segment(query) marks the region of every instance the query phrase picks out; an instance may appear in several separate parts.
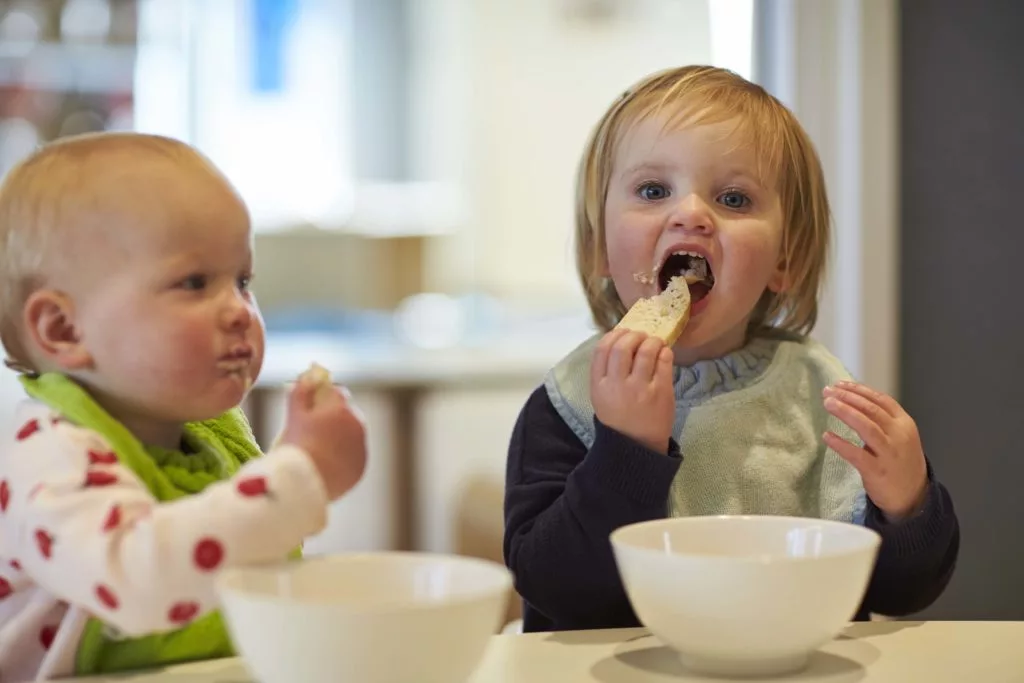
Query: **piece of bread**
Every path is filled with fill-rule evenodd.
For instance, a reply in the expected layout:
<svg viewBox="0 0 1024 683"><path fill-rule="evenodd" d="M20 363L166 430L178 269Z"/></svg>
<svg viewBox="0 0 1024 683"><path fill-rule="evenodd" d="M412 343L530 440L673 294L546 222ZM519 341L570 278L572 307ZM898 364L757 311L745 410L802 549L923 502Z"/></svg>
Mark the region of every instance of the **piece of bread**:
<svg viewBox="0 0 1024 683"><path fill-rule="evenodd" d="M314 400L320 397L323 391L329 389L332 385L331 377L329 371L325 368L316 363L312 363L310 367L298 377L298 381L302 383L307 383L313 385L316 389Z"/></svg>
<svg viewBox="0 0 1024 683"><path fill-rule="evenodd" d="M316 363L312 363L308 369L298 376L297 383L310 383L316 387L313 400L315 404L320 398L323 392L330 389L332 385L331 377L329 371L325 368ZM280 443L283 432L279 432L273 441L270 448L276 448Z"/></svg>
<svg viewBox="0 0 1024 683"><path fill-rule="evenodd" d="M617 328L639 331L662 339L667 346L672 346L682 333L689 319L691 300L687 281L680 275L670 281L668 287L661 293L652 297L639 299L627 312L616 326Z"/></svg>

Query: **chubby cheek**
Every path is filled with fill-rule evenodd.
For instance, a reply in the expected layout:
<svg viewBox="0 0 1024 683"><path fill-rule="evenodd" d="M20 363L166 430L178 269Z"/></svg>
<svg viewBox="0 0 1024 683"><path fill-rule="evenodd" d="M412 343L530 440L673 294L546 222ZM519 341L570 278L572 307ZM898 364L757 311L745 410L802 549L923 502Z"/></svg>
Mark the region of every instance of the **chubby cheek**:
<svg viewBox="0 0 1024 683"><path fill-rule="evenodd" d="M780 258L780 247L777 240L768 235L750 238L730 249L728 245L723 246L729 260L727 265L730 276L719 282L732 290L742 290L756 301L770 283L777 269Z"/></svg>
<svg viewBox="0 0 1024 683"><path fill-rule="evenodd" d="M178 353L174 347L175 340L168 337L169 331L160 316L143 306L136 305L131 301L120 301L94 311L86 317L81 331L83 340L93 360L93 370L101 376L115 377L125 374L136 377L141 381L162 379L161 374L169 374L167 352Z"/></svg>
<svg viewBox="0 0 1024 683"><path fill-rule="evenodd" d="M213 325L203 318L188 318L182 317L164 328L163 340L154 340L154 344L161 346L166 363L172 368L176 367L193 377L200 368L205 372L210 372L216 360L216 352L214 345L218 335Z"/></svg>
<svg viewBox="0 0 1024 683"><path fill-rule="evenodd" d="M247 339L254 349L254 354L251 369L250 377L254 380L258 377L261 371L264 359L265 351L265 328L261 317L257 309L254 317L253 324L247 336Z"/></svg>
<svg viewBox="0 0 1024 683"><path fill-rule="evenodd" d="M638 281L635 276L641 272L649 276L654 263L654 254L657 235L641 229L629 229L624 226L608 230L606 242L606 252L608 256L608 274L613 280L620 297L627 306L649 293L650 287Z"/></svg>

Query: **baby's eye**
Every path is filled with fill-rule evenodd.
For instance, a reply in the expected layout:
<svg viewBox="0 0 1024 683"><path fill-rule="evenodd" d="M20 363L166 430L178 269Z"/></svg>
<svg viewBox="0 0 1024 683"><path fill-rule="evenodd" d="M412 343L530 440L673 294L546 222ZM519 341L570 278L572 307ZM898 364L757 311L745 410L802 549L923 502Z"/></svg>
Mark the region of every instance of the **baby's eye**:
<svg viewBox="0 0 1024 683"><path fill-rule="evenodd" d="M197 275L192 275L182 280L179 286L185 290L196 291L204 289L207 285L207 276L195 274Z"/></svg>
<svg viewBox="0 0 1024 683"><path fill-rule="evenodd" d="M249 291L252 279L252 275L246 275L238 277L237 284L239 290L245 292Z"/></svg>
<svg viewBox="0 0 1024 683"><path fill-rule="evenodd" d="M649 201L658 201L668 197L669 193L668 189L663 184L656 182L646 182L637 187L637 194L643 199Z"/></svg>
<svg viewBox="0 0 1024 683"><path fill-rule="evenodd" d="M731 209L743 209L749 206L751 202L748 196L739 191L731 190L721 194L718 199L719 203Z"/></svg>

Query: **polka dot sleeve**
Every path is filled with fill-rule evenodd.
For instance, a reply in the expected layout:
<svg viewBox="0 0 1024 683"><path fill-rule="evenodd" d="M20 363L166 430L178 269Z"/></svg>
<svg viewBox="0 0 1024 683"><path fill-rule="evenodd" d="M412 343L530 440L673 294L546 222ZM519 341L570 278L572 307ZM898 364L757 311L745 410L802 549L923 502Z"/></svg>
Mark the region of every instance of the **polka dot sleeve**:
<svg viewBox="0 0 1024 683"><path fill-rule="evenodd" d="M73 605L85 608L127 635L140 635L176 629L216 607L213 578L225 566L280 560L307 537L324 528L327 500L321 479L305 452L292 446L279 447L246 465L231 479L211 485L199 494L160 504L96 433L52 418L42 407L26 413L15 436L0 453L0 557L16 562L30 583ZM9 598L10 586L0 591L0 600Z"/></svg>

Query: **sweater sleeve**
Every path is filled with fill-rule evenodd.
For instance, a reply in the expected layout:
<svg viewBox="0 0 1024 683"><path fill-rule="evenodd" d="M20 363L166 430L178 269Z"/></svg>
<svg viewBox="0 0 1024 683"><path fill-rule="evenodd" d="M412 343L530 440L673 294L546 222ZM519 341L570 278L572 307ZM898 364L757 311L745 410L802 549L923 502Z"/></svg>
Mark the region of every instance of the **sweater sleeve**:
<svg viewBox="0 0 1024 683"><path fill-rule="evenodd" d="M317 471L303 450L285 446L247 464L231 479L211 485L199 494L164 503L158 502L131 470L121 465L104 440L95 432L50 418L44 410L26 420L0 460L0 538L4 555L17 561L32 582L63 601L80 606L126 634L136 636L172 630L217 607L213 583L218 570L234 565L278 560L325 524L326 493Z"/></svg>
<svg viewBox="0 0 1024 683"><path fill-rule="evenodd" d="M947 488L935 480L930 463L928 467L929 486L924 506L913 517L893 523L888 522L881 511L869 500L867 506L865 525L882 535L882 541L877 562L865 599L865 608L874 613L890 616L905 616L926 609L942 594L951 579L957 561L960 541L959 523Z"/></svg>
<svg viewBox="0 0 1024 683"><path fill-rule="evenodd" d="M589 451L559 416L542 386L530 396L515 425L509 449L506 484L504 554L520 596L558 630L612 627L637 623L618 574L609 539L610 532L626 524L664 517L667 512L669 489L680 464L678 448L673 441L667 454L654 452L595 420L596 438Z"/></svg>

